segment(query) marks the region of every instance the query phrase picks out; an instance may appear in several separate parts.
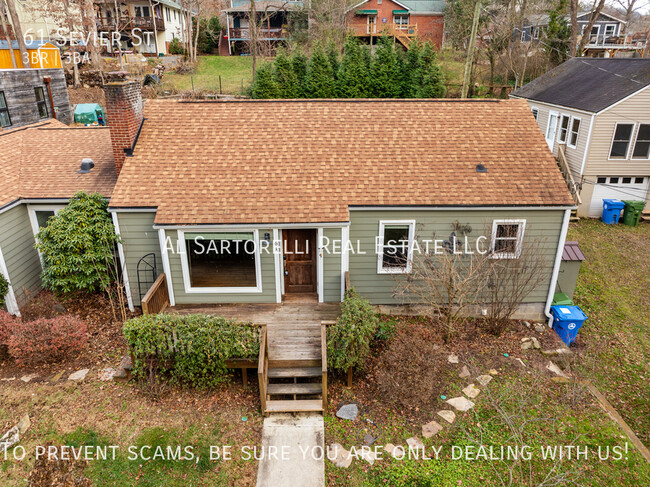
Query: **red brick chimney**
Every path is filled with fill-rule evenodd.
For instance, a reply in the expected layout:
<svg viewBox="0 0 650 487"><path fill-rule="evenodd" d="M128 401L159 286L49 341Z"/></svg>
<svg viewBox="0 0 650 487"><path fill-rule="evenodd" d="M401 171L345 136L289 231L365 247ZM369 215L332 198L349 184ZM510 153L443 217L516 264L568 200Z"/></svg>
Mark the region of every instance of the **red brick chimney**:
<svg viewBox="0 0 650 487"><path fill-rule="evenodd" d="M126 154L131 152L140 130L143 119L143 107L140 84L136 81L128 79L128 72L113 72L108 74L108 81L104 86L106 105L106 113L107 123L110 128L116 171L119 176L124 163Z"/></svg>

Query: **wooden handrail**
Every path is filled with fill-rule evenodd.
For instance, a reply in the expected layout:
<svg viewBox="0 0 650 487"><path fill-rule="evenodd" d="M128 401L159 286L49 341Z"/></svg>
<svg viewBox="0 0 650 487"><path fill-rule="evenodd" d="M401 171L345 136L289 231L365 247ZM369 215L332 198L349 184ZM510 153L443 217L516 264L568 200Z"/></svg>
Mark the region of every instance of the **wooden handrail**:
<svg viewBox="0 0 650 487"><path fill-rule="evenodd" d="M327 352L326 327L327 327L326 323L322 322L321 325L321 331L322 365L322 399L323 415L327 410L328 401L327 394Z"/></svg>
<svg viewBox="0 0 650 487"><path fill-rule="evenodd" d="M267 380L268 356L267 325L263 324L262 327L260 347L260 351L258 361L258 380L260 393L261 409L262 414L266 413Z"/></svg>
<svg viewBox="0 0 650 487"><path fill-rule="evenodd" d="M157 314L163 311L170 303L165 273L161 273L149 289L141 301L141 305L143 314Z"/></svg>
<svg viewBox="0 0 650 487"><path fill-rule="evenodd" d="M579 185L575 181L573 177L569 166L566 157L564 144L560 144L558 147L558 160L561 171L572 195L576 204L578 205L583 204L579 194Z"/></svg>

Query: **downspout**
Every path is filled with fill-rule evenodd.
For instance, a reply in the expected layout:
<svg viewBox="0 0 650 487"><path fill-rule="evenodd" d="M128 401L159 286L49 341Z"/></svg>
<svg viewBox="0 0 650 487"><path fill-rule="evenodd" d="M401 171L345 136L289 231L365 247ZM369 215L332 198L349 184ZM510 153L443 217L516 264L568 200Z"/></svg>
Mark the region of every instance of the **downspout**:
<svg viewBox="0 0 650 487"><path fill-rule="evenodd" d="M51 77L48 76L43 78L43 82L44 82L47 88L48 93L51 107L52 107L52 115L54 119L57 119L57 117L53 98L51 86Z"/></svg>
<svg viewBox="0 0 650 487"><path fill-rule="evenodd" d="M553 269L547 299L545 304L544 313L548 320L549 327L552 327L554 319L550 311L551 304L553 299L557 283L563 251L565 244L572 209L566 209L565 211L559 240Z"/></svg>

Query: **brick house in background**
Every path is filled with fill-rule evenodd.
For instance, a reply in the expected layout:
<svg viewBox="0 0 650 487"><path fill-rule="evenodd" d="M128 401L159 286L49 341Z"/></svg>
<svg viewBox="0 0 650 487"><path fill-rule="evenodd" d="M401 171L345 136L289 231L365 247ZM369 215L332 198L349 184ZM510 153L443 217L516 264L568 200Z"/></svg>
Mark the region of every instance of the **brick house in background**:
<svg viewBox="0 0 650 487"><path fill-rule="evenodd" d="M442 48L444 27L444 16L445 0L367 0L355 4L348 8L346 14L347 27L349 32L372 45L376 43L378 38L385 33L392 36L407 49L411 41L416 37L423 41L428 41L438 48Z"/></svg>

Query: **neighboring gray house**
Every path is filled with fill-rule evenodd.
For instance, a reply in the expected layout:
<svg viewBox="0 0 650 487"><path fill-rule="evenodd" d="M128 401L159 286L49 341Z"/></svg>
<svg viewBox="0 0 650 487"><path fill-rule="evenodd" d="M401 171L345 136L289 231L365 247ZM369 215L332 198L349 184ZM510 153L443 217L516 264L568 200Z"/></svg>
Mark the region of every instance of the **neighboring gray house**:
<svg viewBox="0 0 650 487"><path fill-rule="evenodd" d="M562 164L566 161L580 198L578 217L601 217L603 198L648 200L650 181L650 82L650 59L611 59L573 58L514 92L510 97L526 99L549 148ZM650 211L647 204L645 213Z"/></svg>

